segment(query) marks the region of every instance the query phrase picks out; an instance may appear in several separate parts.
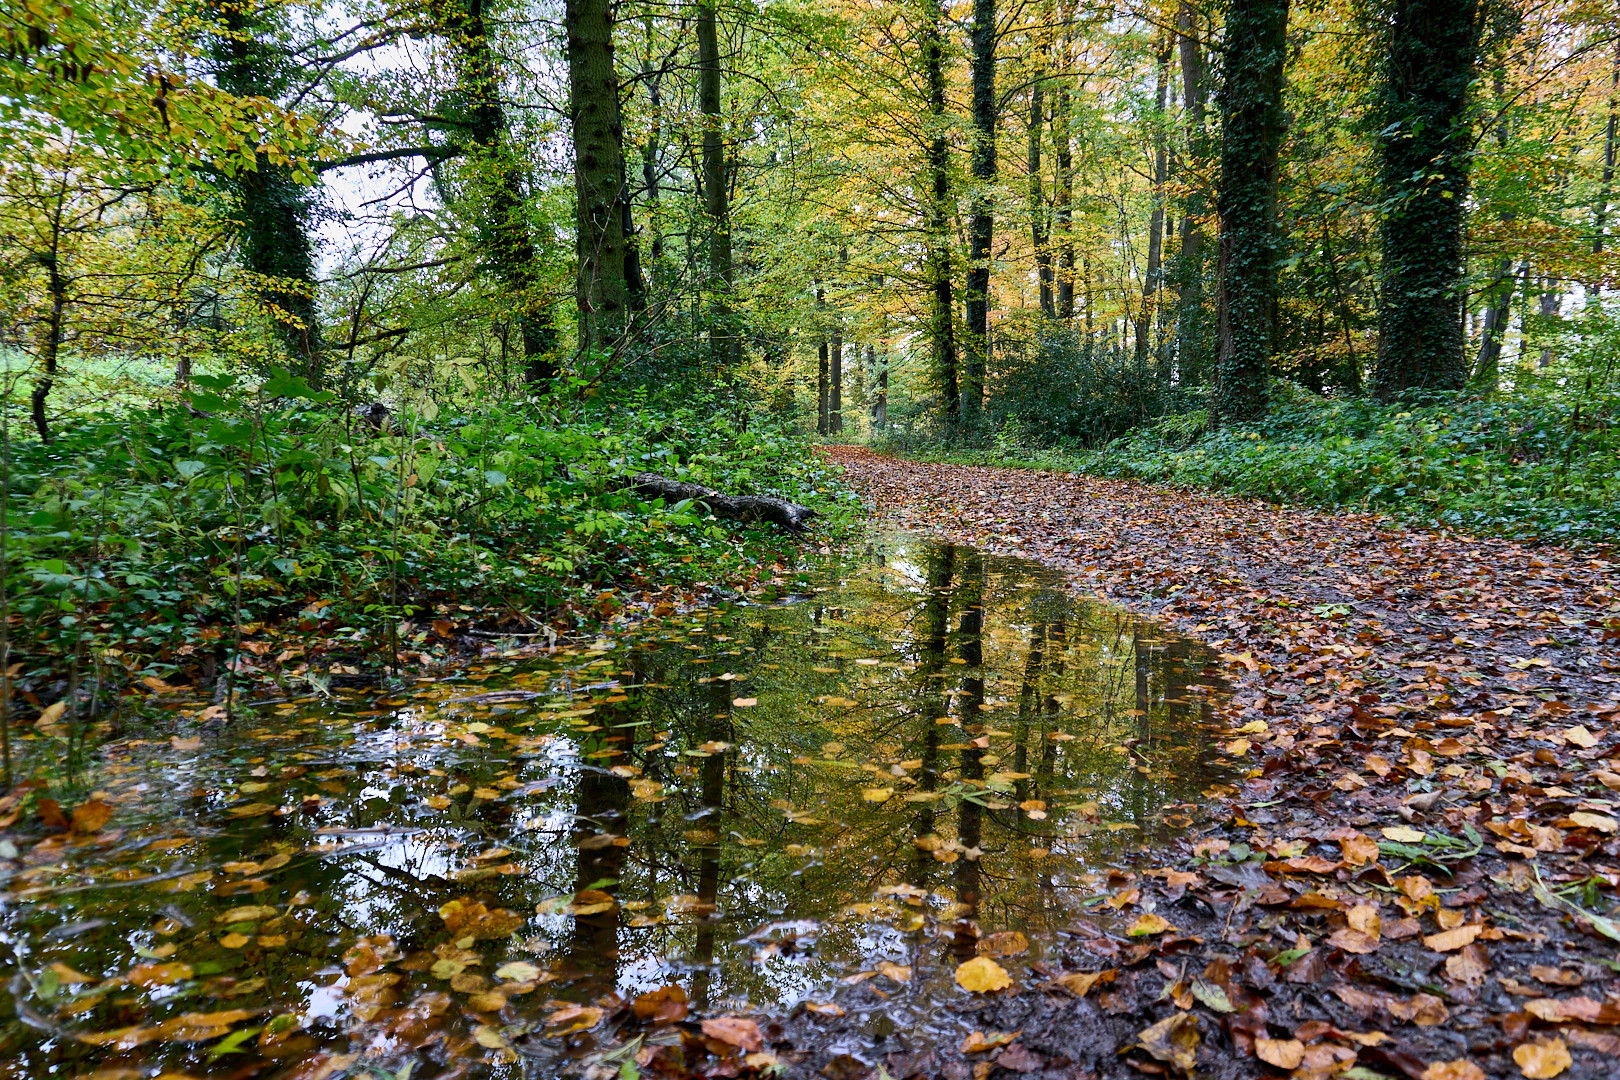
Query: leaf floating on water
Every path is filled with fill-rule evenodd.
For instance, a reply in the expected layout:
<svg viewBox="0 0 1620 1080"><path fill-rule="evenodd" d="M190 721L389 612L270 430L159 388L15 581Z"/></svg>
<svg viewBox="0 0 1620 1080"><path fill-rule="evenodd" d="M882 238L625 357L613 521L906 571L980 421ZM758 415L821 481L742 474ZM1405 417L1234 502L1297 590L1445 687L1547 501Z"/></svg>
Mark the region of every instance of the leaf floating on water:
<svg viewBox="0 0 1620 1080"><path fill-rule="evenodd" d="M763 1051L764 1041L762 1033L756 1021L750 1019L733 1017L721 1017L702 1021L701 1028L703 1034L712 1039L751 1052Z"/></svg>
<svg viewBox="0 0 1620 1080"><path fill-rule="evenodd" d="M1002 967L993 960L986 957L977 957L962 964L957 968L954 977L955 981L966 990L976 993L986 993L1004 989L1012 985L1012 978Z"/></svg>
<svg viewBox="0 0 1620 1080"><path fill-rule="evenodd" d="M74 832L85 834L91 834L99 831L113 816L113 807L104 801L92 800L74 809L71 816L71 825Z"/></svg>
<svg viewBox="0 0 1620 1080"><path fill-rule="evenodd" d="M883 803L892 797L894 793L894 788L862 788L862 796L864 801L874 803Z"/></svg>
<svg viewBox="0 0 1620 1080"><path fill-rule="evenodd" d="M908 983L912 976L912 967L900 965L887 961L880 961L875 965L876 971L898 983Z"/></svg>
<svg viewBox="0 0 1620 1080"><path fill-rule="evenodd" d="M547 1036L556 1037L591 1028L601 1021L606 1012L600 1007L567 1004L549 1014L545 1020Z"/></svg>
<svg viewBox="0 0 1620 1080"><path fill-rule="evenodd" d="M525 982L538 979L543 970L529 961L513 961L500 966L494 973L496 978Z"/></svg>
<svg viewBox="0 0 1620 1080"><path fill-rule="evenodd" d="M1017 931L1006 931L991 934L980 940L976 949L981 956L998 957L1007 957L1020 955L1028 951L1029 943L1025 935Z"/></svg>
<svg viewBox="0 0 1620 1080"><path fill-rule="evenodd" d="M251 905L232 908L216 916L214 922L219 923L233 924L248 922L257 922L275 917L278 913L278 909L274 906L264 905Z"/></svg>
<svg viewBox="0 0 1620 1080"><path fill-rule="evenodd" d="M525 923L522 917L507 909L488 909L483 903L464 899L458 899L441 906L438 913L452 934L477 938L495 939L510 936Z"/></svg>
<svg viewBox="0 0 1620 1080"><path fill-rule="evenodd" d="M632 1012L639 1021L658 1023L676 1023L685 1019L689 1012L687 994L679 985L672 984L637 996L632 1003Z"/></svg>
<svg viewBox="0 0 1620 1080"><path fill-rule="evenodd" d="M170 963L149 963L137 965L129 971L127 977L130 983L144 987L166 986L191 979L194 973L192 965L179 962Z"/></svg>

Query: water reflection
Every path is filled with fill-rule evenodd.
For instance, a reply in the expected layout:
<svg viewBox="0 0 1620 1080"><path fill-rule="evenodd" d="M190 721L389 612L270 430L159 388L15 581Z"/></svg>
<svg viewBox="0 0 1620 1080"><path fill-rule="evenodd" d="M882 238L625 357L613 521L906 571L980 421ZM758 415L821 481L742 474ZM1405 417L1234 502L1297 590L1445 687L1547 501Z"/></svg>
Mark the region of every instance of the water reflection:
<svg viewBox="0 0 1620 1080"><path fill-rule="evenodd" d="M590 1048L590 1036L558 1037L636 994L674 982L700 1010L780 1009L804 998L828 1001L849 978L910 968L893 1009L922 1009L989 932L1022 931L1039 957L1095 905L1111 861L1167 831L1166 813L1220 777L1204 732L1215 678L1202 648L1107 606L1072 600L1035 564L902 535L831 565L813 588L783 604L716 609L664 624L634 642L497 665L466 679L425 683L401 697L270 704L231 738L205 745L134 740L113 749L103 782L124 829L92 838L46 838L10 865L2 922L11 992L0 1035L4 1075L36 1077L104 1068L222 1074L256 1058L346 1067L346 1054L425 1077L468 1059L519 1071L520 1050L552 1071Z"/></svg>

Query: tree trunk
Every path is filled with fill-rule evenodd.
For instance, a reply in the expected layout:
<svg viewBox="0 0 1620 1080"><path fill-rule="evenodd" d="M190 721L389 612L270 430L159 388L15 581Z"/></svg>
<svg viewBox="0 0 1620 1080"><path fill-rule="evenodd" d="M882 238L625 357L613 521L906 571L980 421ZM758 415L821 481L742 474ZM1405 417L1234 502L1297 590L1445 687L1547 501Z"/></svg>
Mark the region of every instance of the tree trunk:
<svg viewBox="0 0 1620 1080"><path fill-rule="evenodd" d="M509 304L513 305L525 362L525 377L530 384L545 384L556 378L559 370L556 357L557 335L548 300L540 294L541 263L529 229L523 197L528 186L524 172L510 144L508 124L499 95L500 77L486 22L484 0L465 0L448 4L444 10L446 37L470 117L468 154L482 205L477 209L480 243Z"/></svg>
<svg viewBox="0 0 1620 1080"><path fill-rule="evenodd" d="M841 326L835 322L832 332L829 353L829 383L828 434L840 434L843 429L842 404L843 372L843 340Z"/></svg>
<svg viewBox="0 0 1620 1080"><path fill-rule="evenodd" d="M826 436L830 431L830 367L829 344L825 326L825 298L821 287L817 285L815 295L819 339L818 350L819 367L817 383L817 433Z"/></svg>
<svg viewBox="0 0 1620 1080"><path fill-rule="evenodd" d="M1620 40L1616 40L1611 71L1601 179L1593 214L1592 254L1597 255L1603 253L1616 172L1618 141L1620 141ZM1594 299L1599 285L1588 285L1588 304Z"/></svg>
<svg viewBox="0 0 1620 1080"><path fill-rule="evenodd" d="M1182 377L1190 382L1203 370L1203 293L1202 286L1205 237L1198 222L1208 209L1204 193L1190 183L1183 201L1178 269L1177 358ZM1205 118L1205 70L1197 13L1190 3L1183 0L1178 9L1177 22L1182 80L1186 151L1190 163L1203 160L1208 151Z"/></svg>
<svg viewBox="0 0 1620 1080"><path fill-rule="evenodd" d="M1423 393L1460 389L1468 379L1463 321L1464 270L1462 245L1472 148L1467 108L1478 48L1477 0L1393 0L1379 118L1380 175L1387 210L1382 222L1378 357L1374 374L1374 393L1387 402Z"/></svg>
<svg viewBox="0 0 1620 1080"><path fill-rule="evenodd" d="M1143 283L1142 305L1136 332L1136 357L1138 364L1146 365L1151 345L1150 338L1153 318L1162 281L1163 242L1165 227L1165 191L1168 180L1168 150L1165 124L1171 45L1168 33L1161 33L1157 49L1156 106L1153 135L1154 150L1152 207L1150 219L1148 261Z"/></svg>
<svg viewBox="0 0 1620 1080"><path fill-rule="evenodd" d="M878 429L886 428L887 412L887 397L889 374L889 366L887 356L879 364L870 346L868 355L876 369L876 394L872 409L873 426Z"/></svg>
<svg viewBox="0 0 1620 1080"><path fill-rule="evenodd" d="M1511 313L1511 303L1514 291L1514 278L1511 256L1500 259L1496 272L1486 290L1487 299L1480 345L1475 361L1471 382L1475 389L1484 394L1494 393L1498 385L1503 341Z"/></svg>
<svg viewBox="0 0 1620 1080"><path fill-rule="evenodd" d="M321 385L323 346L317 303L314 249L307 229L312 207L308 190L294 179L291 163L272 162L266 153L259 151L253 169L239 169L227 182L236 204L242 265L257 277L257 292L272 321L276 337L312 387ZM218 85L226 94L275 98L284 84L287 59L266 19L242 5L215 0L214 11L228 32L214 37L212 44Z"/></svg>
<svg viewBox="0 0 1620 1080"><path fill-rule="evenodd" d="M731 325L731 294L733 282L733 266L726 169L722 125L721 81L715 0L701 0L697 9L697 35L699 51L699 106L703 119L702 176L703 198L708 228L708 289L710 297L709 332L714 362L718 365L730 364L739 357L740 341Z"/></svg>
<svg viewBox="0 0 1620 1080"><path fill-rule="evenodd" d="M1279 245L1276 202L1278 160L1286 124L1282 100L1287 47L1288 0L1230 0L1227 18L1226 56L1218 100L1223 126L1220 179L1217 203L1220 225L1219 252L1220 283L1217 306L1218 378L1212 420L1220 424L1253 419L1265 413L1267 399L1266 381L1274 348Z"/></svg>
<svg viewBox="0 0 1620 1080"><path fill-rule="evenodd" d="M1044 62L1031 89L1027 133L1028 210L1033 250L1037 269L1039 305L1048 318L1056 318L1052 258L1046 229L1044 197L1041 172L1042 162L1041 146L1044 122L1043 81L1045 77Z"/></svg>
<svg viewBox="0 0 1620 1080"><path fill-rule="evenodd" d="M652 473L634 473L624 483L645 498L661 498L671 505L688 500L703 503L714 516L737 521L774 523L794 533L804 532L807 521L817 515L813 508L771 496L729 495L699 485L678 481Z"/></svg>
<svg viewBox="0 0 1620 1080"><path fill-rule="evenodd" d="M995 134L997 103L995 98L996 16L995 0L973 0L971 75L971 116L973 132L971 170L975 183L969 229L969 262L966 293L967 319L967 358L963 394L963 419L971 426L977 426L983 405L989 345L988 322L991 245L993 234L993 206L990 189L998 173Z"/></svg>
<svg viewBox="0 0 1620 1080"><path fill-rule="evenodd" d="M577 261L576 292L581 346L610 347L624 334L627 314L626 235L624 230L622 132L614 57L612 3L608 0L566 0L564 14L570 94L569 108L574 147L574 173L576 193Z"/></svg>
<svg viewBox="0 0 1620 1080"><path fill-rule="evenodd" d="M58 215L52 222L53 240L47 267L47 289L52 304L45 321L45 335L40 354L41 374L30 394L30 412L33 423L42 441L49 443L52 439L45 410L46 402L53 387L58 368L60 349L64 337L67 296L67 283L60 272L61 222Z"/></svg>
<svg viewBox="0 0 1620 1080"><path fill-rule="evenodd" d="M936 375L939 380L947 423L953 427L960 422L960 395L955 336L950 224L950 173L943 24L947 17L940 0L926 0L921 36L921 53L926 84L930 138L927 153L931 197L928 208L929 271L932 281L931 337Z"/></svg>

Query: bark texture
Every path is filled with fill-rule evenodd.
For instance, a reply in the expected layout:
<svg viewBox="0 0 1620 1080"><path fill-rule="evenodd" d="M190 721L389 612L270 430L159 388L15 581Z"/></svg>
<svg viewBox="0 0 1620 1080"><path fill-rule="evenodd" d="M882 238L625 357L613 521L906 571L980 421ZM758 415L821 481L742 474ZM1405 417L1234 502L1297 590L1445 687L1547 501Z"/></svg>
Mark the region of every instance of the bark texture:
<svg viewBox="0 0 1620 1080"><path fill-rule="evenodd" d="M661 498L671 504L686 500L701 501L715 517L748 522L766 522L778 525L794 533L804 533L807 521L815 516L815 509L775 497L750 495L728 495L700 485L682 482L651 473L636 473L627 478L627 485L645 498Z"/></svg>

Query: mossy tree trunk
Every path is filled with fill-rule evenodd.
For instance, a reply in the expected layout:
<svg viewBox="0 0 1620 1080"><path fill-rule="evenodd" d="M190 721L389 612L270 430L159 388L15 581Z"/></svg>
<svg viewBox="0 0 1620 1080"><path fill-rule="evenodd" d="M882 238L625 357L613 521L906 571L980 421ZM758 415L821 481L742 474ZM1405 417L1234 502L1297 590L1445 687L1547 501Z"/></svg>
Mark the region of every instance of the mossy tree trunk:
<svg viewBox="0 0 1620 1080"><path fill-rule="evenodd" d="M1250 420L1264 414L1267 403L1266 381L1275 344L1280 235L1277 222L1277 180L1279 155L1285 131L1283 104L1288 0L1230 0L1227 11L1226 56L1217 100L1223 126L1217 211L1220 220L1217 381L1212 419L1219 423Z"/></svg>
<svg viewBox="0 0 1620 1080"><path fill-rule="evenodd" d="M1464 278L1463 236L1473 140L1467 110L1478 54L1477 0L1390 0L1385 21L1388 35L1378 113L1380 174L1385 206L1382 222L1378 353L1372 385L1377 398L1387 401L1462 388L1469 374L1463 318Z"/></svg>
<svg viewBox="0 0 1620 1080"><path fill-rule="evenodd" d="M931 280L932 302L930 334L935 372L940 384L946 421L954 427L960 420L960 394L954 319L952 239L950 233L951 174L947 112L944 27L946 16L940 0L923 0L920 47L927 98L927 154L929 199L926 225L929 245L928 272Z"/></svg>
<svg viewBox="0 0 1620 1080"><path fill-rule="evenodd" d="M995 0L974 0L971 33L971 105L972 139L971 168L974 186L969 227L969 262L966 287L967 355L962 391L964 421L971 426L977 425L982 410L989 348L989 292L993 230L992 186L997 175L995 67L997 36Z"/></svg>
<svg viewBox="0 0 1620 1080"><path fill-rule="evenodd" d="M576 303L578 307L581 346L612 348L625 331L629 304L626 269L627 241L622 132L613 44L613 4L608 0L565 0L564 19L570 95L569 109L574 147L577 238Z"/></svg>
<svg viewBox="0 0 1620 1080"><path fill-rule="evenodd" d="M542 293L540 258L530 230L525 197L528 185L524 169L511 143L507 119L500 95L500 73L488 26L485 0L449 0L442 10L441 17L467 115L467 149L472 185L478 204L477 217L480 245L512 309L525 361L525 379L532 385L547 385L558 375L557 335L549 298Z"/></svg>

